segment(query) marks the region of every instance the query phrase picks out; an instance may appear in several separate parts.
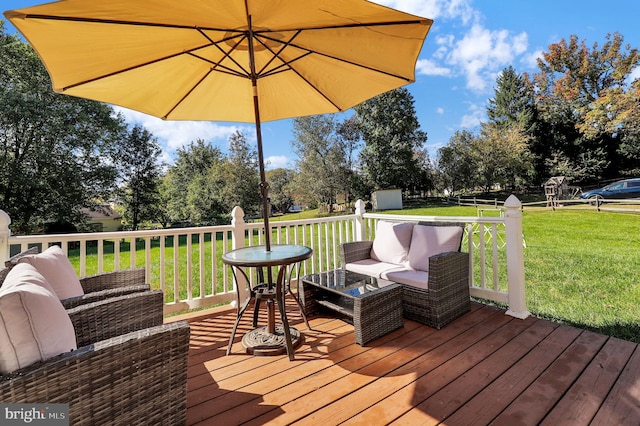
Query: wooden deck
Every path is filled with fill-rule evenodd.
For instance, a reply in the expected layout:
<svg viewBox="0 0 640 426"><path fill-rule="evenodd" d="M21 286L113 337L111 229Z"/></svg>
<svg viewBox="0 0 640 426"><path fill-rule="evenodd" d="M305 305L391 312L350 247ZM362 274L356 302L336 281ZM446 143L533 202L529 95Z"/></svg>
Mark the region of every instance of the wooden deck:
<svg viewBox="0 0 640 426"><path fill-rule="evenodd" d="M310 318L312 331L308 330L292 307L289 311L292 322L305 335L305 342L297 349L295 362L285 356L251 356L244 353L239 340L250 327L250 314L241 322L232 354L224 356L235 314L234 310L219 308L186 316L191 325L191 344L188 375L187 420L188 425L287 424L330 425L343 424L384 425L446 424L451 425L527 425L640 424L640 351L636 344L535 318L514 319L495 308L473 303L472 311L439 331L406 320L403 328L361 347L354 343L353 327L329 316Z"/></svg>

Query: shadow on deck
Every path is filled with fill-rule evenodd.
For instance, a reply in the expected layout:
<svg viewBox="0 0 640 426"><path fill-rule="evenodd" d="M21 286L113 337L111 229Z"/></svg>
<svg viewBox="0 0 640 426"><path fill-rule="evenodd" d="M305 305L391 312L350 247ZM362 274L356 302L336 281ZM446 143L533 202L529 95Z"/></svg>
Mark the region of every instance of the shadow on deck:
<svg viewBox="0 0 640 426"><path fill-rule="evenodd" d="M362 347L354 343L353 326L324 315L310 318L312 330L307 330L297 311L288 305L290 321L304 334L305 341L296 351L295 360L290 362L286 356L247 356L239 341L251 327L249 314L240 324L231 356L224 356L236 310L225 307L185 315L192 326L188 376L187 421L188 425L285 424L333 425L342 423L374 425L393 424L501 425L566 424L640 424L640 352L637 344L536 318L521 320L506 316L502 310L474 303L471 311L439 331L406 319L402 328Z"/></svg>

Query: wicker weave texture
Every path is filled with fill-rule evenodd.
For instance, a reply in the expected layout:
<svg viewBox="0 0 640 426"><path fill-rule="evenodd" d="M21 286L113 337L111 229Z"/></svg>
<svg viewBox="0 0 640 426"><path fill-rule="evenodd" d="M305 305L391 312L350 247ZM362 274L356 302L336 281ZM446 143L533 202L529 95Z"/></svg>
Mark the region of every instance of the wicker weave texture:
<svg viewBox="0 0 640 426"><path fill-rule="evenodd" d="M131 269L108 272L81 278L80 282L85 293L90 293L110 289L127 288L125 287L145 285L145 268L134 268L136 269Z"/></svg>
<svg viewBox="0 0 640 426"><path fill-rule="evenodd" d="M76 331L76 340L79 347L101 340L128 333L133 331L163 324L163 293L159 290L132 294L99 301L66 310Z"/></svg>
<svg viewBox="0 0 640 426"><path fill-rule="evenodd" d="M432 327L439 329L470 310L469 275L469 253L451 252L430 257L428 290L403 284L403 308L405 318L414 320Z"/></svg>
<svg viewBox="0 0 640 426"><path fill-rule="evenodd" d="M403 326L402 286L393 284L374 292L368 293L354 300L354 315L353 320L356 343L363 345L370 341L374 340Z"/></svg>
<svg viewBox="0 0 640 426"><path fill-rule="evenodd" d="M341 244L340 256L341 256L342 265L353 262L370 258L370 255L373 244L373 241L361 241L359 242L350 242Z"/></svg>
<svg viewBox="0 0 640 426"><path fill-rule="evenodd" d="M147 424L180 425L186 422L186 394L187 360L189 344L189 324L183 321L140 330L89 345L23 369L11 374L0 377L0 400L6 403L70 403L70 425L134 425Z"/></svg>

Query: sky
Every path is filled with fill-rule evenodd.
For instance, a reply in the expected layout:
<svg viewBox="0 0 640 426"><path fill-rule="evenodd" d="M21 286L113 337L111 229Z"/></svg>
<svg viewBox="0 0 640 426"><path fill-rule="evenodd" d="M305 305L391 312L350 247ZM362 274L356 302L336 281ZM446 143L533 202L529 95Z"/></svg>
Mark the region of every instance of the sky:
<svg viewBox="0 0 640 426"><path fill-rule="evenodd" d="M463 130L476 131L480 123L486 121L486 106L494 94L496 78L507 66L513 66L517 72L537 72L536 58L552 44L575 35L591 48L594 43L603 44L608 33L619 32L632 47L640 49L640 27L637 23L640 12L640 1L635 0L405 0L375 0L380 4L434 20L416 65L416 81L406 86L414 98L416 114L421 128L428 136L426 147L431 159L436 158L438 149L446 144L456 131ZM164 160L171 163L177 149L200 138L220 148L223 152L227 152L229 136L237 130L243 131L251 142L255 142L255 129L251 124L232 123L167 121L116 106L131 124L141 124L155 136L163 149ZM264 155L267 169L282 167L294 168L297 159L292 147L292 119L262 123ZM37 0L3 0L1 10L15 9L43 3ZM5 31L11 33L16 31L10 24L5 23ZM338 119L348 118L352 111L339 114ZM640 78L640 67L635 70L633 78Z"/></svg>

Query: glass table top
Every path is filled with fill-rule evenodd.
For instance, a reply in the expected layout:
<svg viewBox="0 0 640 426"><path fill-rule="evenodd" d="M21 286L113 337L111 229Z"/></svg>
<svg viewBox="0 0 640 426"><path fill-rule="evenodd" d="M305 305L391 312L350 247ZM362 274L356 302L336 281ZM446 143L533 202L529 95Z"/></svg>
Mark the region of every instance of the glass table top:
<svg viewBox="0 0 640 426"><path fill-rule="evenodd" d="M311 257L312 249L308 247L300 245L271 245L271 251L267 251L265 246L254 246L237 249L223 254L222 259L224 263L240 266L267 266L287 264L301 261Z"/></svg>
<svg viewBox="0 0 640 426"><path fill-rule="evenodd" d="M390 281L340 269L308 275L302 278L306 282L333 292L343 294L352 297L360 297L365 294L377 291L390 285L398 285L396 282Z"/></svg>

